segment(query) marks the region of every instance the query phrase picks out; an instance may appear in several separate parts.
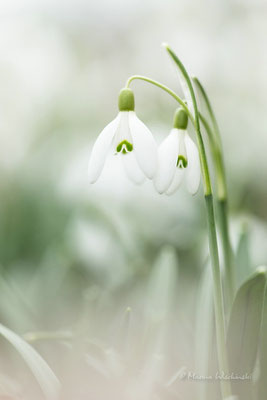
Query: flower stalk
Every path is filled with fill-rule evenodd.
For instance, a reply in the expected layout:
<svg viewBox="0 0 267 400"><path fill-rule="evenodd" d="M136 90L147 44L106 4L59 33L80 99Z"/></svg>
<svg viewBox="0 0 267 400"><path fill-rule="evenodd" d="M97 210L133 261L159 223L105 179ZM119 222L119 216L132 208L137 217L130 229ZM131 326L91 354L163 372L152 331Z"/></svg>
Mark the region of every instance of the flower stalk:
<svg viewBox="0 0 267 400"><path fill-rule="evenodd" d="M212 124L212 129L208 122L202 114L200 114L200 119L208 135L215 171L216 181L216 186L217 208L219 225L223 251L225 275L225 287L227 303L226 301L228 312L232 304L235 292L235 286L234 263L229 231L228 214L228 196L225 170L221 137L217 121L208 96L204 88L200 82L196 77L192 78L204 101Z"/></svg>
<svg viewBox="0 0 267 400"><path fill-rule="evenodd" d="M184 66L177 56L168 45L164 45L167 51L177 66L182 75L185 80L191 95L195 117L195 124L194 124L197 137L204 184L204 190L206 206L209 237L209 243L212 269L214 302L215 312L217 347L218 359L220 371L228 373L229 371L228 365L226 344L225 321L224 306L221 275L220 270L218 251L217 238L213 203L213 199L208 164L201 132L200 127L200 122L198 109L195 95L191 80ZM221 390L223 399L226 399L231 396L231 385L229 381L225 381L221 380Z"/></svg>
<svg viewBox="0 0 267 400"><path fill-rule="evenodd" d="M130 85L132 81L137 80L141 80L156 86L166 92L174 98L182 107L186 112L193 124L194 122L194 118L192 114L184 101L172 90L166 86L159 82L150 78L140 75L133 75L128 79L126 83L125 88L129 88Z"/></svg>

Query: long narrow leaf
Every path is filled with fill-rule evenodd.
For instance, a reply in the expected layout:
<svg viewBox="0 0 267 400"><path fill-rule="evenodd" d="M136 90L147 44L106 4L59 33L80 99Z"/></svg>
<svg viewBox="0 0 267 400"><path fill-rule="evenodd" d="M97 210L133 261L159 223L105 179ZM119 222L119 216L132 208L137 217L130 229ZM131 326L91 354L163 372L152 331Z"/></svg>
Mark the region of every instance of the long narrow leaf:
<svg viewBox="0 0 267 400"><path fill-rule="evenodd" d="M40 355L36 351L36 350L15 333L1 324L0 325L0 333L6 340L10 342L19 353L22 357L32 372L39 384L47 400L54 400L58 399L59 395L60 385L58 379L50 368Z"/></svg>
<svg viewBox="0 0 267 400"><path fill-rule="evenodd" d="M259 355L259 359L260 375L257 387L257 395L258 395L257 399L260 400L264 399L266 397L267 389L267 378L266 380L267 374L267 291L266 289L265 294L263 313L263 317L261 333L261 339Z"/></svg>
<svg viewBox="0 0 267 400"><path fill-rule="evenodd" d="M176 292L178 273L178 262L174 248L166 246L160 252L150 276L147 290L148 294L147 299L147 303L145 308L145 312L148 320L159 321L163 321L166 316L171 310Z"/></svg>
<svg viewBox="0 0 267 400"><path fill-rule="evenodd" d="M231 312L227 338L227 343L229 358L230 374L231 372L236 380L232 380L234 393L239 395L242 400L251 399L252 395L252 375L255 365L259 344L260 331L262 322L262 314L264 297L266 282L266 273L265 269L258 269L240 288L237 293Z"/></svg>
<svg viewBox="0 0 267 400"><path fill-rule="evenodd" d="M238 284L242 284L248 277L251 274L252 270L251 260L250 253L250 241L248 228L245 226L243 226L239 239L236 252L236 280Z"/></svg>
<svg viewBox="0 0 267 400"><path fill-rule="evenodd" d="M214 320L213 315L213 300L212 283L210 267L209 262L205 269L201 280L197 298L196 321L196 373L203 376L209 376L209 365L211 346L213 335L213 326ZM209 383L204 380L203 382L199 382L198 395L199 400L207 400L207 392Z"/></svg>

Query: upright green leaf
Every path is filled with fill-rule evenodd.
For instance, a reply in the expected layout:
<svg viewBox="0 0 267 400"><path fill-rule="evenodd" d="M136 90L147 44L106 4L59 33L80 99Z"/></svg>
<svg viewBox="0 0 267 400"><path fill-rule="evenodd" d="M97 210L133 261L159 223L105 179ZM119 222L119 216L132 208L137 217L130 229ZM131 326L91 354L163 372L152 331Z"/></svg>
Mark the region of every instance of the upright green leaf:
<svg viewBox="0 0 267 400"><path fill-rule="evenodd" d="M249 233L248 228L244 225L242 228L239 239L237 247L236 256L236 281L238 285L242 284L248 277L252 272L252 266L249 247L250 247Z"/></svg>
<svg viewBox="0 0 267 400"><path fill-rule="evenodd" d="M59 398L59 394L60 386L59 382L57 378L53 372L44 360L35 350L35 349L26 342L20 337L12 331L1 324L0 325L0 334L8 341L9 341L20 354L32 372L39 384L47 400L55 400Z"/></svg>
<svg viewBox="0 0 267 400"><path fill-rule="evenodd" d="M171 338L173 333L173 315L178 287L178 263L175 248L168 246L164 246L160 251L149 277L146 289L147 299L144 308L145 324L144 345L144 370L150 373L145 375L144 387L151 389L153 385L152 382L159 381L163 373L166 363L168 351L170 351ZM149 398L151 394L148 390L144 395L144 398ZM163 358L155 356L157 354L163 354Z"/></svg>
<svg viewBox="0 0 267 400"><path fill-rule="evenodd" d="M234 394L239 395L241 400L252 399L252 376L258 351L261 326L262 322L262 314L264 297L266 282L266 268L260 268L239 288L232 307L227 338L227 343L230 371L233 375L232 382Z"/></svg>
<svg viewBox="0 0 267 400"><path fill-rule="evenodd" d="M263 313L263 317L261 333L261 338L259 355L259 359L260 375L257 387L257 400L261 400L266 398L267 390L267 335L267 291L266 289L265 294Z"/></svg>
<svg viewBox="0 0 267 400"><path fill-rule="evenodd" d="M210 354L212 349L211 345L213 338L214 328L213 297L211 272L209 262L204 271L200 284L197 296L196 315L196 363L195 361L196 369L196 374L204 376L208 376L210 372L209 369ZM199 400L207 400L207 393L209 382L204 380L198 384L198 396Z"/></svg>
<svg viewBox="0 0 267 400"><path fill-rule="evenodd" d="M145 312L148 319L157 322L162 322L167 314L171 312L177 288L178 274L178 261L176 256L175 249L170 246L164 246L161 250L150 275L147 290L147 300L145 308Z"/></svg>

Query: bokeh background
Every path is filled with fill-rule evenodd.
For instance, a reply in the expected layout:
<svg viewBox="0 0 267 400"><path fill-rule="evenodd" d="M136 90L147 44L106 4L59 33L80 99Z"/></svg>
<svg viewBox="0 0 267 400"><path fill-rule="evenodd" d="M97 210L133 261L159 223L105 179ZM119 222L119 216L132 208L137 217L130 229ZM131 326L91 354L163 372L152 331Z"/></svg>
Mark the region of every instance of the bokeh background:
<svg viewBox="0 0 267 400"><path fill-rule="evenodd" d="M109 160L99 181L91 187L87 180L87 165L93 143L100 131L117 113L117 96L128 77L134 74L147 75L168 85L181 94L177 72L161 45L164 40L170 43L191 73L199 77L208 92L221 128L229 190L232 239L235 247L244 246L249 270L267 262L266 152L267 146L267 76L266 71L267 5L264 0L200 0L187 1L57 0L1 1L0 15L0 322L32 342L54 371L63 386L63 399L106 398L107 393L115 398L167 399L191 396L196 386L170 380L181 367L194 368L194 357L197 292L208 253L202 188L194 198L182 190L171 197L157 195L150 181L139 187L128 182L115 160ZM133 82L136 100L136 112L152 131L158 144L172 127L172 119L176 104L167 94L143 82ZM32 375L16 352L1 339L0 394L6 398L35 398L41 395ZM53 340L47 340L48 331L57 337ZM165 382L166 394L158 382ZM122 344L127 336L127 345Z"/></svg>

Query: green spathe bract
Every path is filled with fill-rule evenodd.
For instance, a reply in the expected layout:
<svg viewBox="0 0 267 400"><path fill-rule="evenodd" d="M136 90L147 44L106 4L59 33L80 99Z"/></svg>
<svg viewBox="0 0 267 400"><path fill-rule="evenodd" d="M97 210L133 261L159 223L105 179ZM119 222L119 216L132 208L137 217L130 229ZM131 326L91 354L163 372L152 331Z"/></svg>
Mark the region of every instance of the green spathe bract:
<svg viewBox="0 0 267 400"><path fill-rule="evenodd" d="M123 88L120 92L118 102L118 106L120 111L134 111L135 105L134 96L133 91L129 88Z"/></svg>
<svg viewBox="0 0 267 400"><path fill-rule="evenodd" d="M188 116L184 109L180 108L178 108L175 113L174 118L174 120L173 124L174 128L185 130L187 128L188 122Z"/></svg>

